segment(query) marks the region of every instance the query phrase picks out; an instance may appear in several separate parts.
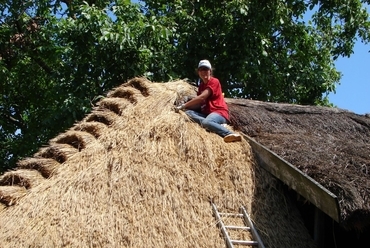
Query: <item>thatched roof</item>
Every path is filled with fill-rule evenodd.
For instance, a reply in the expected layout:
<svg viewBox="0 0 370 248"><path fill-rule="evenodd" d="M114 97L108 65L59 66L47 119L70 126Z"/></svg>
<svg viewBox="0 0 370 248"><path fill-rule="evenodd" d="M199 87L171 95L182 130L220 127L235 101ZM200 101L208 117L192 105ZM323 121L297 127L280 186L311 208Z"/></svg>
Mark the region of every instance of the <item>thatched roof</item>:
<svg viewBox="0 0 370 248"><path fill-rule="evenodd" d="M340 221L342 226L348 229L362 229L370 224L370 203L369 199L370 191L370 115L359 115L342 109L325 107L270 103L241 99L228 99L233 122L239 129L283 158L311 177L338 197L340 212Z"/></svg>
<svg viewBox="0 0 370 248"><path fill-rule="evenodd" d="M221 212L233 212L244 206L253 220L266 247L316 247L307 231L297 210L289 197L284 196L277 180L256 164L250 145L246 140L236 143L225 143L216 134L210 133L188 119L184 113L177 114L173 110L174 104L186 95L194 94L194 88L182 80L165 83L153 83L143 78L135 78L111 91L86 118L55 138L32 157L19 161L18 168L0 177L0 222L2 226L0 241L2 247L210 247L226 247L212 213L211 202L215 203ZM253 120L248 116L244 120Z"/></svg>

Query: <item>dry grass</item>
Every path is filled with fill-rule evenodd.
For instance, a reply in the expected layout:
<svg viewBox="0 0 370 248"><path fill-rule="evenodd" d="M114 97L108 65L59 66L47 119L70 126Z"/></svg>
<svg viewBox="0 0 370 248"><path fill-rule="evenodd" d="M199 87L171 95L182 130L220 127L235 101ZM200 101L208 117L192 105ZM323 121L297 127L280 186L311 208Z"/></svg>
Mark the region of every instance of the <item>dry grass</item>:
<svg viewBox="0 0 370 248"><path fill-rule="evenodd" d="M223 211L236 211L243 205L254 220L267 247L314 247L307 233L290 206L276 188L277 182L255 165L249 144L245 141L237 143L226 143L217 135L207 132L198 125L189 121L185 114L173 112L174 103L186 95L194 94L194 88L181 80L162 84L150 82L142 78L136 78L112 91L89 116L63 134L50 141L50 147L42 148L35 156L45 163L45 158L53 158L59 163L42 183L28 189L27 194L14 205L0 209L0 219L3 227L0 236L1 247L226 247L212 213L211 200ZM31 159L32 168L38 168Z"/></svg>
<svg viewBox="0 0 370 248"><path fill-rule="evenodd" d="M337 196L340 209L341 225L348 230L365 231L370 225L370 175L369 171L370 163L369 151L370 147L370 119L368 115L359 115L342 109L314 106L305 106L289 104L282 104L253 101L245 99L227 99L234 123L238 125L240 130L246 134L253 135L256 141L270 149L308 175Z"/></svg>

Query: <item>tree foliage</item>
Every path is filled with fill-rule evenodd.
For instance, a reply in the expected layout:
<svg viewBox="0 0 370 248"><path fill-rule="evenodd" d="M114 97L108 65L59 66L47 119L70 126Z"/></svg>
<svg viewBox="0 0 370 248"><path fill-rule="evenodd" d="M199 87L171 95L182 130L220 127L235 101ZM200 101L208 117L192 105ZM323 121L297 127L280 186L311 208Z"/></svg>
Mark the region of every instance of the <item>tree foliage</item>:
<svg viewBox="0 0 370 248"><path fill-rule="evenodd" d="M365 7L370 1L350 0L338 1L296 0L276 1L244 0L212 1L192 0L188 1L174 0L140 1L140 5L127 0L54 0L33 0L25 2L20 0L7 0L0 4L0 90L0 172L13 167L18 159L30 155L58 133L63 131L88 113L96 102L110 89L135 76L145 76L157 82L186 77L196 81L195 67L198 61L204 58L210 59L216 69L214 73L219 78L228 97L238 97L277 102L330 105L327 96L340 80L340 73L335 69L334 62L338 57L352 55L355 40L369 41L369 17ZM313 16L309 19L307 12Z"/></svg>
<svg viewBox="0 0 370 248"><path fill-rule="evenodd" d="M145 1L148 9L152 10L151 14L159 17L164 16L174 23L176 30L174 39L177 45L173 56L183 62L176 72L181 75L191 75L197 61L201 58L209 58L216 67L215 75L220 78L228 96L252 98L260 100L307 104L327 104L328 100L325 94L335 90L335 86L340 78L340 73L334 68L334 60L339 56L348 56L352 53L355 40L359 37L366 43L369 39L369 25L368 14L362 3L356 0L344 1L302 1L298 0L278 1L261 1L257 0L245 1L236 0L211 2L207 1L190 1L172 0L152 1ZM313 13L312 20L304 20L308 12Z"/></svg>
<svg viewBox="0 0 370 248"><path fill-rule="evenodd" d="M95 102L110 89L135 76L142 75L147 71L155 55L160 59L163 52L151 46L156 44L164 49L168 43L167 29L159 24L155 17L148 18L141 14L137 5L132 5L130 1L121 1L113 3L105 2L98 5L85 2L70 2L66 5L60 2L51 2L41 1L29 1L25 6L24 1L10 1L0 6L1 13L0 78L1 87L0 110L1 159L0 166L2 171L12 167L19 158L30 155L56 134L63 131L90 111Z"/></svg>

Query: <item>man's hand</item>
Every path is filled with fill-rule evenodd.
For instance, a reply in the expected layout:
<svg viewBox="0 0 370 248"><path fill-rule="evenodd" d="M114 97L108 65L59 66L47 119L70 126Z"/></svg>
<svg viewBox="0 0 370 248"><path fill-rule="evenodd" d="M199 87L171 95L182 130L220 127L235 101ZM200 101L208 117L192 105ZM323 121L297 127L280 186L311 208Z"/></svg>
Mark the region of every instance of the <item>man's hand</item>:
<svg viewBox="0 0 370 248"><path fill-rule="evenodd" d="M184 104L180 104L182 105L175 107L175 111L177 114L180 110L184 110Z"/></svg>

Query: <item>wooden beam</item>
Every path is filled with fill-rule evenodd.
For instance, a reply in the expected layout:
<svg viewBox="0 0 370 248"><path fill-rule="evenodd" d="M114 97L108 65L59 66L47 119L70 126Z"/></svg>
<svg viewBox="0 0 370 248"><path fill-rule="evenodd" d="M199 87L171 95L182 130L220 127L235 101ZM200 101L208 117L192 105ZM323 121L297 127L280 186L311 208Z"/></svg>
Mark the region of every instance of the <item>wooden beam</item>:
<svg viewBox="0 0 370 248"><path fill-rule="evenodd" d="M325 222L324 218L325 216L323 212L320 209L316 208L315 207L314 222L314 236L313 234L314 240L318 248L325 248Z"/></svg>
<svg viewBox="0 0 370 248"><path fill-rule="evenodd" d="M243 136L250 144L259 164L266 170L308 200L323 212L339 223L340 221L340 210L337 196L328 190L316 181L270 150L250 137L242 133Z"/></svg>

